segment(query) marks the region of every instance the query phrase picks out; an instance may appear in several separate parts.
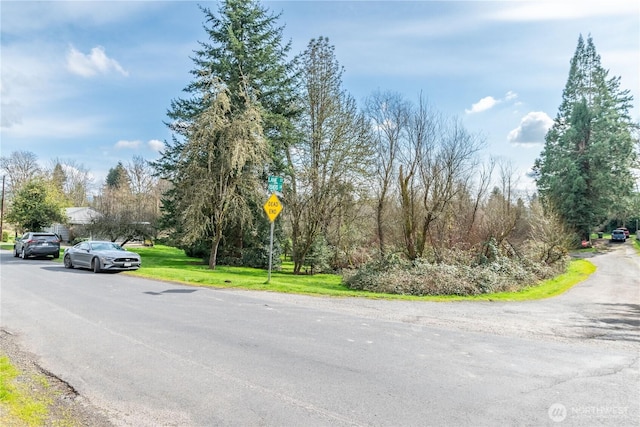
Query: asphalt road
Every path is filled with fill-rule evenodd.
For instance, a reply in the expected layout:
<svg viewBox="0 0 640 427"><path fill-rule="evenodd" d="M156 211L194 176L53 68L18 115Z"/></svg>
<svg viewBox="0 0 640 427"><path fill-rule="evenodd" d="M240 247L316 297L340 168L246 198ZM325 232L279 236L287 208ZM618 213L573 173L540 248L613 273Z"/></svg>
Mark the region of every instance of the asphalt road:
<svg viewBox="0 0 640 427"><path fill-rule="evenodd" d="M336 426L343 425L366 426L550 426L637 425L640 421L640 260L628 242L591 259L599 268L593 276L560 297L536 302L507 303L497 302L431 303L309 297L272 293L198 288L136 278L121 274L94 274L88 271L68 270L49 260L17 260L7 251L0 251L0 327L18 336L23 346L40 357L42 366L73 386L83 396L105 411L117 426Z"/></svg>

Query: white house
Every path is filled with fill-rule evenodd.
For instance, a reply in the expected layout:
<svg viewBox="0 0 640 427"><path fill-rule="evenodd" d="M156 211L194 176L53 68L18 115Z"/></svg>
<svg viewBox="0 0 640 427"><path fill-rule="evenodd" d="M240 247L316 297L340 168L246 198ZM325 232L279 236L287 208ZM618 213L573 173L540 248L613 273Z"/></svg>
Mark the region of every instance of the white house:
<svg viewBox="0 0 640 427"><path fill-rule="evenodd" d="M65 209L68 220L65 224L56 223L44 230L52 233L53 232L59 235L62 241L69 242L73 237L77 237L73 232L82 232L81 227L90 224L92 220L100 215L100 213L89 207L71 207Z"/></svg>

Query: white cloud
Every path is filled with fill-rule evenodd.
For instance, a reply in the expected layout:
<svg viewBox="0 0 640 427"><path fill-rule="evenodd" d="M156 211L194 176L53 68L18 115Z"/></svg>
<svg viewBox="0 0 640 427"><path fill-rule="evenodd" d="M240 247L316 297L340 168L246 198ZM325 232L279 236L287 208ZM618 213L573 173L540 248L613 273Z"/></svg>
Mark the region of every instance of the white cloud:
<svg viewBox="0 0 640 427"><path fill-rule="evenodd" d="M553 124L553 120L544 112L530 112L522 118L519 126L508 133L507 140L512 144L525 146L530 145L536 145L544 143L544 137Z"/></svg>
<svg viewBox="0 0 640 427"><path fill-rule="evenodd" d="M2 114L0 118L0 127L4 128L8 128L14 125L18 125L22 123L22 104L14 100L11 100L7 102L1 102L0 109L1 107Z"/></svg>
<svg viewBox="0 0 640 427"><path fill-rule="evenodd" d="M626 0L610 0L605 2L598 0L584 0L580 3L580 7L576 7L574 2L561 1L549 2L511 2L504 8L491 15L491 18L502 21L544 21L582 19L592 17L617 16L626 16L633 13L637 14L639 9L638 3Z"/></svg>
<svg viewBox="0 0 640 427"><path fill-rule="evenodd" d="M512 91L508 91L505 95L504 101L509 101L517 98L518 97L517 93L516 93Z"/></svg>
<svg viewBox="0 0 640 427"><path fill-rule="evenodd" d="M471 109L465 109L466 114L472 114L482 112L488 110L492 108L496 105L500 103L513 100L517 98L517 94L512 91L508 91L503 99L497 99L490 96L485 97L481 99L477 102L472 105Z"/></svg>
<svg viewBox="0 0 640 427"><path fill-rule="evenodd" d="M22 34L49 29L56 29L70 24L83 25L94 28L114 23L121 23L133 19L138 16L147 16L151 11L170 7L169 2L131 1L112 1L108 2L86 1L42 1L38 2L32 1L2 1L2 13L12 18L2 20L2 31L11 34Z"/></svg>
<svg viewBox="0 0 640 427"><path fill-rule="evenodd" d="M74 92L74 88L63 85L60 79L61 71L67 74L58 63L55 46L47 42L32 42L13 44L5 44L3 39L1 64L1 82L0 95L2 102L2 127L6 128L26 121L28 115L43 117L42 112L53 113L54 108L50 108L51 103L70 96Z"/></svg>
<svg viewBox="0 0 640 427"><path fill-rule="evenodd" d="M471 109L466 109L465 112L469 114L481 112L490 109L498 103L498 100L497 100L491 96L487 96L472 105Z"/></svg>
<svg viewBox="0 0 640 427"><path fill-rule="evenodd" d="M73 73L85 77L91 77L99 73L104 74L114 71L119 73L124 76L128 76L128 72L122 68L120 64L115 60L107 56L103 47L99 46L93 48L90 54L86 55L77 50L72 46L67 55L67 69Z"/></svg>
<svg viewBox="0 0 640 427"><path fill-rule="evenodd" d="M54 114L47 116L28 116L12 122L8 127L2 127L1 136L15 139L14 143L19 144L21 140L25 140L30 138L41 139L56 139L54 140L82 137L99 133L104 127L104 117L79 117L71 115ZM2 145L6 145L5 140Z"/></svg>
<svg viewBox="0 0 640 427"><path fill-rule="evenodd" d="M129 141L127 140L120 140L115 144L115 148L118 149L134 149L140 146L141 142L138 140Z"/></svg>
<svg viewBox="0 0 640 427"><path fill-rule="evenodd" d="M148 141L148 146L153 150L159 152L163 151L163 150L165 146L163 142L155 139Z"/></svg>

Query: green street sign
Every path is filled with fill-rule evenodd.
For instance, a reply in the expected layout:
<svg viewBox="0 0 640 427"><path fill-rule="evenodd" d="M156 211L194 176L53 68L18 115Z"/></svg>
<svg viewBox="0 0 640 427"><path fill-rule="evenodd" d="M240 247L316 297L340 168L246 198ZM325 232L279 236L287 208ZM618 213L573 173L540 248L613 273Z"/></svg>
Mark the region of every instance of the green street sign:
<svg viewBox="0 0 640 427"><path fill-rule="evenodd" d="M278 176L269 176L268 181L268 191L271 192L282 192L283 180L283 178Z"/></svg>

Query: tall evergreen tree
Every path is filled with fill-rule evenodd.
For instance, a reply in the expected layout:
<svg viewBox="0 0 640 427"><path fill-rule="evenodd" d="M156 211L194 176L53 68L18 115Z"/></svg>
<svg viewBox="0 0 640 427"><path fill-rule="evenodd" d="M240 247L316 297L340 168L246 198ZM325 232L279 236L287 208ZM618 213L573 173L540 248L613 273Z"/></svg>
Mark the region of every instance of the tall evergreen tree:
<svg viewBox="0 0 640 427"><path fill-rule="evenodd" d="M260 122L260 112L248 97L246 101L248 107L239 112L232 111L227 90L222 89L219 93L209 109L205 110L199 117L185 145L177 172L177 179L181 185L177 187L181 220L184 230L183 241L188 245L210 236L209 240L210 246L209 267L214 270L217 262L217 251L227 224L234 219L251 217L251 211L248 207L245 196L258 192L259 182L255 173L248 173L246 168L264 163L267 153Z"/></svg>
<svg viewBox="0 0 640 427"><path fill-rule="evenodd" d="M83 165L71 160L65 160L58 158L51 159L50 168L45 173L49 177L53 184L64 197L68 206L87 206L89 189L93 179L90 173Z"/></svg>
<svg viewBox="0 0 640 427"><path fill-rule="evenodd" d="M113 189L117 189L124 188L126 185L128 188L128 179L127 172L122 163L123 162L119 162L115 167L110 169L105 180L105 184L108 188Z"/></svg>
<svg viewBox="0 0 640 427"><path fill-rule="evenodd" d="M534 165L538 190L545 205L558 213L568 227L576 232L583 239L588 239L593 228L604 221L619 201L630 195L633 188L632 170L638 161L634 154L635 141L633 134L634 125L629 114L632 98L628 90L620 90L620 77L609 78L607 70L603 68L591 37L585 41L580 35L575 53L570 63L570 71L559 110L552 127L546 135L544 149Z"/></svg>
<svg viewBox="0 0 640 427"><path fill-rule="evenodd" d="M172 100L167 116L173 121L167 125L179 136L171 142L163 163L175 164L175 158L170 157L179 154L190 124L209 106L207 92L218 85L212 83L212 79L221 82L229 92L232 110L247 108L242 93L246 93L253 97L262 108L264 133L273 149L273 166L278 171L282 166L283 150L290 142L295 140L291 119L299 114L296 108L295 75L295 62L288 59L290 44L283 41L283 28L276 23L281 15L273 15L256 0L225 0L220 5L217 15L208 8L200 7L205 16L205 27L209 40L205 42L199 42L200 48L194 52L193 61L196 67L190 72L195 78L183 89L189 97Z"/></svg>
<svg viewBox="0 0 640 427"><path fill-rule="evenodd" d="M55 165L51 175L51 180L53 187L63 194L65 185L67 178L63 168L61 164L58 161Z"/></svg>
<svg viewBox="0 0 640 427"><path fill-rule="evenodd" d="M268 169L276 173L282 170L285 149L295 138L291 119L298 114L295 108L294 63L287 58L291 43L283 43L283 27L277 25L280 15L273 15L256 0L226 0L221 2L217 15L207 8L200 7L205 16L205 29L209 38L194 53L193 59L195 66L191 73L195 79L183 89L189 96L172 101L168 114L171 121L168 125L174 133L174 138L166 145L162 158L153 164L160 175L177 185L185 185L175 180L175 174L192 128L204 112L211 108L211 101L217 99L217 92L221 86L228 93L231 111L235 114L247 109L246 97L250 97L261 111L263 132L272 157L258 168L246 167L246 173L262 173L265 181ZM261 245L262 236L245 229L239 224L230 224L227 233L237 234L224 240L231 246L235 246L233 252L238 253L240 248L249 245ZM176 205L183 203L175 199L186 192L172 190L165 195L163 202L165 212L170 216ZM259 217L254 223L264 220L261 207L265 200L258 200L254 194L245 194L247 202L254 205L254 214ZM176 221L177 216L173 215L172 219L166 218L164 222L178 232L182 225Z"/></svg>

